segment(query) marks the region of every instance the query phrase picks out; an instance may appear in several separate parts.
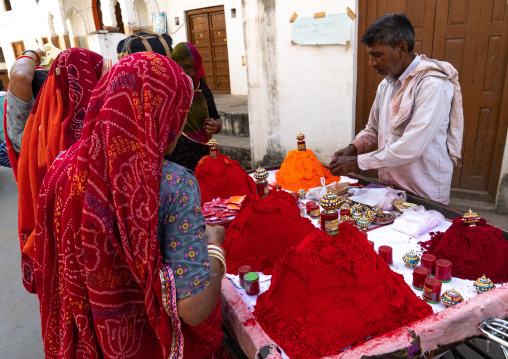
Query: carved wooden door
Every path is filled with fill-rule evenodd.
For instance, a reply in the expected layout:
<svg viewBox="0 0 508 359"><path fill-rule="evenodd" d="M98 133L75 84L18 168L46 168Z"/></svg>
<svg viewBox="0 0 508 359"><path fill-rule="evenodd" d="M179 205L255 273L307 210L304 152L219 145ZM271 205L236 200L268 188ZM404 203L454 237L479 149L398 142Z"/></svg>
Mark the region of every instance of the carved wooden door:
<svg viewBox="0 0 508 359"><path fill-rule="evenodd" d="M189 40L196 48L199 52L202 58L208 86L215 93L231 93L230 87L229 66L227 47L227 36L224 9L222 6L218 7L195 10L187 12L187 17Z"/></svg>

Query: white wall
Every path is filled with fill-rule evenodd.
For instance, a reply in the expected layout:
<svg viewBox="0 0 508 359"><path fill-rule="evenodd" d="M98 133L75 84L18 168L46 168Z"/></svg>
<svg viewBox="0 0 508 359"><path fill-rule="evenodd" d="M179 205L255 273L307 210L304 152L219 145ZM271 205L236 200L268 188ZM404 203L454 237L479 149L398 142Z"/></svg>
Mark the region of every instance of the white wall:
<svg viewBox="0 0 508 359"><path fill-rule="evenodd" d="M211 0L158 0L159 9L167 14L169 34L172 38L175 45L179 43L188 41L186 17L185 12L190 10L218 6L224 6L227 36L229 65L230 74L231 94L236 95L247 95L247 83L246 66L242 66L242 56L245 56L245 49L243 31L242 6L242 0L221 0L217 1ZM231 18L231 9L236 9L236 18ZM180 25L175 26L175 17L179 17Z"/></svg>
<svg viewBox="0 0 508 359"><path fill-rule="evenodd" d="M87 35L88 45L90 50L100 54L111 59L114 65L118 60L117 55L117 46L120 41L124 39L127 35L120 33L99 33L95 34Z"/></svg>
<svg viewBox="0 0 508 359"><path fill-rule="evenodd" d="M329 14L345 13L347 7L356 12L356 0L317 0L313 2L302 0L287 1L283 0L266 1L260 0L245 0L243 9L249 92L249 112L250 134L253 166L280 164L288 152L296 148L296 134L301 130L306 136L307 148L312 149L320 161L329 163L331 153L350 144L354 129L355 88L357 20L351 24L351 46L347 47L341 45L309 46L295 45L291 44L291 26L289 19L295 11L300 17L312 16L317 12L325 11Z"/></svg>

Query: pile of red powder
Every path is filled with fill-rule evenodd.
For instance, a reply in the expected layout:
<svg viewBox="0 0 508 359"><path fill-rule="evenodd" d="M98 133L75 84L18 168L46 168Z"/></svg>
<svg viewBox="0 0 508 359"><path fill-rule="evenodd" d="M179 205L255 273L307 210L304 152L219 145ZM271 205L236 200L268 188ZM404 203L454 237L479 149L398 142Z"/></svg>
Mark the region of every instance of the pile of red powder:
<svg viewBox="0 0 508 359"><path fill-rule="evenodd" d="M338 354L342 350L370 337L383 334L433 314L432 308L415 294L404 281L403 276L392 271L386 263L376 254L363 235L354 227L342 222L339 235L331 236L322 231L317 231L310 234L295 248L289 248L282 261L275 266L270 289L258 297L254 313L266 333L292 358L318 358Z"/></svg>
<svg viewBox="0 0 508 359"><path fill-rule="evenodd" d="M208 155L203 157L199 162L195 170L195 175L201 191L201 204L205 203L217 198L229 198L232 196L250 195L256 192L256 186L254 181L239 164L238 161L234 161L220 153L217 158L213 158Z"/></svg>
<svg viewBox="0 0 508 359"><path fill-rule="evenodd" d="M301 217L299 209L293 196L284 191L272 191L268 197L261 197L253 195L246 198L240 210L226 232L226 239L224 245L228 273L237 274L240 266L246 264L250 265L254 271L262 271L267 274L271 274L274 263L281 260L287 248L298 245L310 232L317 229L309 219Z"/></svg>
<svg viewBox="0 0 508 359"><path fill-rule="evenodd" d="M291 150L284 160L278 172L276 172L276 182L285 189L295 192L301 189L308 191L308 189L321 186L321 177L325 178L327 184L340 181L340 177L333 176L329 170L325 168L321 162L316 157L312 150L307 149L306 151Z"/></svg>
<svg viewBox="0 0 508 359"><path fill-rule="evenodd" d="M475 280L484 275L496 284L508 282L508 241L503 238L502 231L498 228L487 224L484 219L480 219L479 223L475 226L470 226L462 222L462 218L457 216L454 220L452 225L444 232L431 233L431 240L419 244L429 253L434 255L439 259L446 259L452 262L452 276L464 279Z"/></svg>

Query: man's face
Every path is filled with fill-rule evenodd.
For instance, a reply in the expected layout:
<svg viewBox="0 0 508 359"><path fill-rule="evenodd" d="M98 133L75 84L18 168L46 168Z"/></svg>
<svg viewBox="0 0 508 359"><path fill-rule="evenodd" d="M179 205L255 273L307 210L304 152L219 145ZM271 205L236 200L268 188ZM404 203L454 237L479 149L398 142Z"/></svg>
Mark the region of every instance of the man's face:
<svg viewBox="0 0 508 359"><path fill-rule="evenodd" d="M381 45L377 42L370 46L366 45L369 56L369 66L373 67L375 71L390 81L395 80L401 75L404 69L404 64L403 62L405 54L400 45L394 48L388 45Z"/></svg>

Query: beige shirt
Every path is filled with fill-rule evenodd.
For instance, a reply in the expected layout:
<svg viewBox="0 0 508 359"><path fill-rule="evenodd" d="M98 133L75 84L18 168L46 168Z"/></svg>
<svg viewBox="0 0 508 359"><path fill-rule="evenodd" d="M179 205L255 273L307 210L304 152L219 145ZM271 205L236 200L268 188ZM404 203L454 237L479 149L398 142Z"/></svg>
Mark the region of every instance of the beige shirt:
<svg viewBox="0 0 508 359"><path fill-rule="evenodd" d="M453 163L447 150L447 132L449 125L451 104L454 92L454 88L450 81L432 76L426 77L417 84L411 114L405 122L394 130L390 121L391 104L403 81L420 62L420 57L416 56L414 60L401 76L395 82L389 82L385 79L379 84L366 128L360 132L352 143L356 147L359 154L358 159L358 164L361 170L378 169L380 182L387 183L444 204L449 204L450 191L453 169ZM371 149L377 142L378 148L375 152L364 153Z"/></svg>

